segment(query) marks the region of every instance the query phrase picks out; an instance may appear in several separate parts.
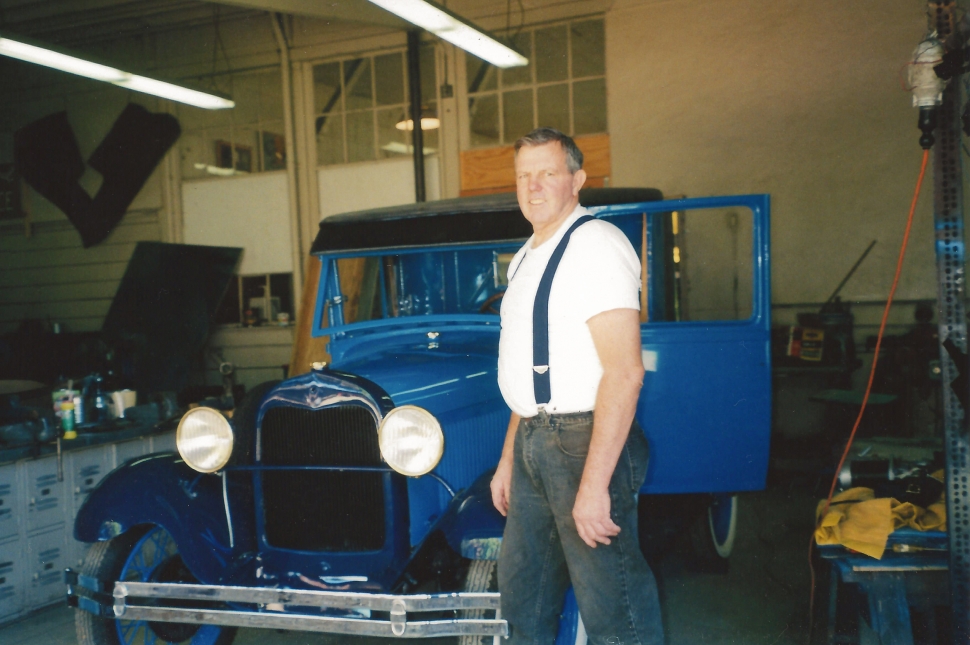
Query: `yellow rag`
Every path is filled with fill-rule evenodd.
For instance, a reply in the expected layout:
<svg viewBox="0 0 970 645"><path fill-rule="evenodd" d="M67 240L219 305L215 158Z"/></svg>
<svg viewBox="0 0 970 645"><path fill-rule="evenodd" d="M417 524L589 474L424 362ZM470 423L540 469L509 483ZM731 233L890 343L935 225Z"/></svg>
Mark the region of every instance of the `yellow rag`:
<svg viewBox="0 0 970 645"><path fill-rule="evenodd" d="M881 560L890 534L898 528L909 527L922 531L933 530L946 531L946 511L944 495L935 503L924 509L911 503L901 503L893 498L876 498L872 489L859 487L849 489L833 497L830 507L824 518L818 521L825 506L825 500L820 501L816 510L817 527L815 531L816 542L820 545L837 544Z"/></svg>

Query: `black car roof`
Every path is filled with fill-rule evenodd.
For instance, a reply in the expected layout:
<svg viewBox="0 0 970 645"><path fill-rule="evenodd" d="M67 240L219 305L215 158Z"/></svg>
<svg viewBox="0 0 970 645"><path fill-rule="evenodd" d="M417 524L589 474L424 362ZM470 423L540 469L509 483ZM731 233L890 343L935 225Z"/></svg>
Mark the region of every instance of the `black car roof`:
<svg viewBox="0 0 970 645"><path fill-rule="evenodd" d="M450 244L465 244L527 239L532 233L531 226L520 213L515 193L501 193L402 205L330 216L320 222L318 234L311 249L311 254ZM662 200L663 196L659 190L646 188L588 188L580 191L580 203L588 207Z"/></svg>

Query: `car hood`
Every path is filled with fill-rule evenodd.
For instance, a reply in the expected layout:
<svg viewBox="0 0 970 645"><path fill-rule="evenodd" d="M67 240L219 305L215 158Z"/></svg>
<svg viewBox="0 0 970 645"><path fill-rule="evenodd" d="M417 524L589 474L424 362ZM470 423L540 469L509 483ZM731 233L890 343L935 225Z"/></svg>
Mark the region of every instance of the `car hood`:
<svg viewBox="0 0 970 645"><path fill-rule="evenodd" d="M376 338L353 356L348 356L333 366L337 369L358 375L378 385L390 396L396 406L409 404L421 406L437 414L453 409L500 396L497 383L498 332L490 330L484 333L444 331L437 335L433 332L418 332L396 337L393 343L385 343Z"/></svg>

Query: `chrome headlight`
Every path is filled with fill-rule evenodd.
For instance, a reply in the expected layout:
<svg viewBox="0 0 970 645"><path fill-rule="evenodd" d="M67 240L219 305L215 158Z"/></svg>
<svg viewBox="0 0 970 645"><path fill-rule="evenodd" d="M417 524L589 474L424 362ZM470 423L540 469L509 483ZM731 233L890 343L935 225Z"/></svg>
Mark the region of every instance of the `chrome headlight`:
<svg viewBox="0 0 970 645"><path fill-rule="evenodd" d="M206 407L198 407L187 412L182 418L177 428L176 441L178 452L187 465L199 472L210 473L217 471L224 467L231 457L234 441L233 432L228 420L219 411Z"/></svg>
<svg viewBox="0 0 970 645"><path fill-rule="evenodd" d="M384 459L395 471L408 476L417 477L430 472L439 462L443 453L444 439L440 424L431 413L417 406L405 405L391 410L384 418L378 430L380 451Z"/></svg>

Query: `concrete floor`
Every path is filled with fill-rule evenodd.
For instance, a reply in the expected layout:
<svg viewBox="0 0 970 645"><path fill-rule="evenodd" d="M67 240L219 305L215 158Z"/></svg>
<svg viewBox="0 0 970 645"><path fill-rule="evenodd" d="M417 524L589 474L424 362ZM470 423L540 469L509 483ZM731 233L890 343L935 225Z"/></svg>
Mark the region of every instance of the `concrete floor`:
<svg viewBox="0 0 970 645"><path fill-rule="evenodd" d="M809 577L807 553L815 499L808 487L774 483L767 491L743 495L739 511L739 531L729 569L726 573L706 573L693 571L686 549L675 545L661 560L657 571L668 645L692 645L701 643L715 645L805 645L808 627ZM76 643L72 610L64 606L55 606L0 628L0 642L4 645L67 645ZM345 642L361 645L387 645L392 639L358 638L262 630L240 630L235 645L328 645ZM449 638L438 642L455 642Z"/></svg>

